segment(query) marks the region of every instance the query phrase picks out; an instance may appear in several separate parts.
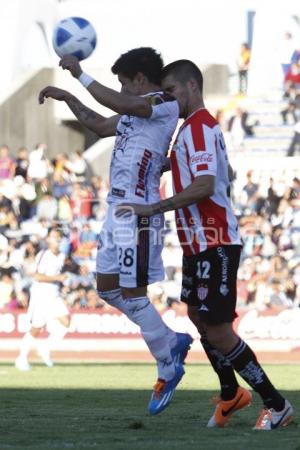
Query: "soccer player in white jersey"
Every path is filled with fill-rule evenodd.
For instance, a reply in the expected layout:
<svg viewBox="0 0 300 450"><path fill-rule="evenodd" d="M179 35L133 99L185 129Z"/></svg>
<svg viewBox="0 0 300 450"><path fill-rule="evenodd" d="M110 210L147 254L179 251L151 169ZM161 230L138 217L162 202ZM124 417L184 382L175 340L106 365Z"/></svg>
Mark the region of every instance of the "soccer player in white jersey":
<svg viewBox="0 0 300 450"><path fill-rule="evenodd" d="M15 366L20 370L27 371L31 369L30 365L28 361L28 356L32 348L37 347L38 352L44 362L48 367L52 367L53 363L50 357L50 352L63 338L67 332L70 322L70 317L68 309L60 296L60 285L68 275L61 273L65 259L65 254L60 252L60 245L62 234L60 230L54 228L50 230L46 239L47 245L47 249L40 251L36 257L36 271L31 288L30 297L30 301L28 310L31 326L30 330L23 336L20 346L20 352L15 362ZM50 332L46 341L36 346L36 340L44 326L49 324Z"/></svg>
<svg viewBox="0 0 300 450"><path fill-rule="evenodd" d="M176 98L180 106L180 116L185 120L178 133L171 154L171 168L173 177L174 197L149 205L122 204L118 208L117 215L128 216L130 210L138 215L149 216L171 210L176 210L176 223L183 252L182 302L187 303L189 316L196 326L202 336L201 340L208 357L220 379L221 385L221 397L209 422L207 427L224 427L234 412L250 404L251 396L249 391L239 386L234 374L234 370L259 394L263 402L263 409L254 428L258 430L271 430L288 424L292 419L293 409L288 400L284 399L271 383L252 350L233 330L232 323L235 317L237 273L242 245L238 228L238 223L233 213L230 198L229 166L225 143L219 125L205 108L202 93L203 80L201 72L194 63L188 60L178 60L166 66L163 70L162 85L165 91Z"/></svg>
<svg viewBox="0 0 300 450"><path fill-rule="evenodd" d="M118 114L110 118L106 118L89 109L70 93L53 87L47 87L40 92L39 100L42 104L45 98L49 97L66 102L80 122L95 132L101 137L116 135L110 170L110 188L107 201L109 205L107 217L100 235L96 267L97 273L97 287L100 297L124 313L141 328L141 333L151 353L157 361L158 377L148 408L151 414L158 414L169 405L176 387L184 373L183 363L192 340L188 334L175 333L166 326L160 316L147 297L147 285L164 279L164 271L161 256L164 219L162 214L157 214L152 218L134 217L130 220L116 218L114 213L116 205L125 200L143 204L159 200L160 177L172 136L177 124L179 109L177 101L164 94L160 88L161 71L163 66L162 58L154 49L148 47L134 49L120 56L111 69L117 75L122 87L120 93L106 87L83 72L77 59L71 56L65 56L60 63L61 67L70 71L99 103L115 111Z"/></svg>

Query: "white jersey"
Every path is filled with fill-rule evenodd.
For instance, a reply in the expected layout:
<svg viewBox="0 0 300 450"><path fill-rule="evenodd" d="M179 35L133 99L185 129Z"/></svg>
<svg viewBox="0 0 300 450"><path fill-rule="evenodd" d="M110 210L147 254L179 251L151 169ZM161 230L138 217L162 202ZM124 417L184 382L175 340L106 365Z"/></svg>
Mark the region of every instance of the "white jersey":
<svg viewBox="0 0 300 450"><path fill-rule="evenodd" d="M175 214L178 235L183 251L186 256L197 254L210 248L225 245L241 245L238 224L232 208L230 196L230 184L228 172L228 158L224 139L219 125L205 108L198 110L185 120L179 131L171 153L171 163L174 193L178 194L193 182L194 178L203 175L213 175L215 179L215 188L214 195L195 204L177 210Z"/></svg>
<svg viewBox="0 0 300 450"><path fill-rule="evenodd" d="M110 171L110 188L107 200L110 203L119 203L125 200L135 203L153 203L160 200L159 189L161 172L170 143L173 134L176 128L179 113L179 109L177 101L161 92L147 94L146 97L149 101L152 107L152 115L148 118L142 118L134 116L123 115L120 119L117 126L116 139L111 162Z"/></svg>
<svg viewBox="0 0 300 450"><path fill-rule="evenodd" d="M51 276L60 275L65 259L65 254L61 253L55 255L51 250L47 249L38 253L36 257L36 272L44 275ZM42 295L54 297L59 296L59 283L53 282L45 282L33 281L31 288L31 295L43 296Z"/></svg>

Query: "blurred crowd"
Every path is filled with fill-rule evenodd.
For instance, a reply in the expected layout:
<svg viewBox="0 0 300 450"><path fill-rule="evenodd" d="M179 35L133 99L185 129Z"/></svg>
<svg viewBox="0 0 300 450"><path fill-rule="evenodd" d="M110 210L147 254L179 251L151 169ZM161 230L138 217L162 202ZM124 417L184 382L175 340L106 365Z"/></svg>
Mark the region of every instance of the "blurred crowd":
<svg viewBox="0 0 300 450"><path fill-rule="evenodd" d="M95 289L94 274L98 234L106 212L106 203L107 185L99 176L93 176L87 163L79 150L71 154L58 154L51 160L46 157L48 147L44 144L39 144L30 152L25 148L20 148L15 159L11 157L9 148L4 144L0 149L0 268L1 272L0 285L0 308L16 309L28 307L32 277L36 267L34 259L40 250L46 247L45 238L50 227L58 226L64 230L64 236L61 251L67 255L63 271L69 274L67 281L61 288L61 293L67 304L74 309L102 307L104 303L98 296Z"/></svg>
<svg viewBox="0 0 300 450"><path fill-rule="evenodd" d="M16 158L11 157L9 148L4 145L0 149L0 309L11 310L28 307L36 254L46 246L45 239L49 228L54 225L63 228L64 236L61 250L67 255L63 271L68 272L67 280L61 287L61 295L73 311L85 308L106 308L105 302L97 296L94 275L98 235L106 213L107 182L98 176L93 176L81 152L77 151L69 155L59 154L51 161L46 156L46 144L38 144L34 150L20 149ZM258 169L238 177L233 185L233 197L236 215L239 219L244 246L239 272L238 291L238 304L239 308L299 307L300 303L300 167L295 169L277 171L275 175ZM181 269L181 251L177 237L173 213L166 214L166 229L163 259L166 272L165 281L149 286L149 295L157 308L174 307L180 304ZM166 195L164 186L162 193Z"/></svg>

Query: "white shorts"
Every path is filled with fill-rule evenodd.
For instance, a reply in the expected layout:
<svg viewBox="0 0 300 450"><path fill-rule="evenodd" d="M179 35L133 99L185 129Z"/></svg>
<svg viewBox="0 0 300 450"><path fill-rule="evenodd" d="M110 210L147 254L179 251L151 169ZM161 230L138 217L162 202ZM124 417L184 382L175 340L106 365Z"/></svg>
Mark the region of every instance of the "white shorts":
<svg viewBox="0 0 300 450"><path fill-rule="evenodd" d="M127 219L115 217L114 212L115 204L110 204L108 210L106 219L101 230L96 261L96 269L97 273L108 274L119 274L120 287L142 287L164 279L164 269L161 254L163 248L164 228L164 218L163 214L156 215L151 217L138 217L134 215Z"/></svg>
<svg viewBox="0 0 300 450"><path fill-rule="evenodd" d="M66 305L63 300L59 297L47 296L44 294L43 296L39 296L35 295L31 295L29 304L28 313L32 327L37 328L41 328L46 325L48 321L64 316L69 315L69 311Z"/></svg>

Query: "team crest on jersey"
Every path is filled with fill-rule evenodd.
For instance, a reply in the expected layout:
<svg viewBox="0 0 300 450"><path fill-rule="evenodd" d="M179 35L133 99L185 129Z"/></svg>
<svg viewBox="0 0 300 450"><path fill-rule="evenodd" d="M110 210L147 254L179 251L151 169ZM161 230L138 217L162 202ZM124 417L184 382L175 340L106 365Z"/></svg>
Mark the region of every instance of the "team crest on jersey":
<svg viewBox="0 0 300 450"><path fill-rule="evenodd" d="M200 285L199 287L198 285L197 291L198 297L201 301L205 300L206 296L207 298L208 292L208 286L206 285Z"/></svg>

